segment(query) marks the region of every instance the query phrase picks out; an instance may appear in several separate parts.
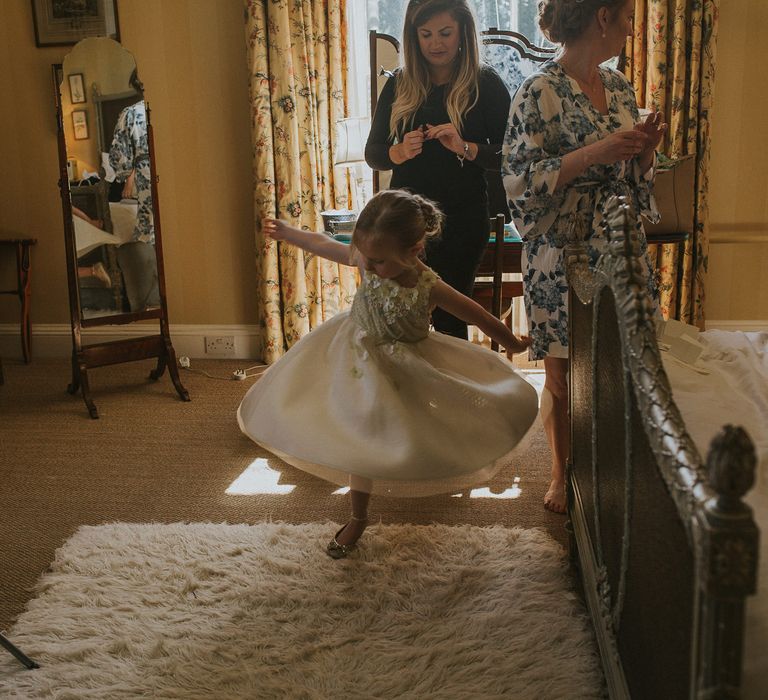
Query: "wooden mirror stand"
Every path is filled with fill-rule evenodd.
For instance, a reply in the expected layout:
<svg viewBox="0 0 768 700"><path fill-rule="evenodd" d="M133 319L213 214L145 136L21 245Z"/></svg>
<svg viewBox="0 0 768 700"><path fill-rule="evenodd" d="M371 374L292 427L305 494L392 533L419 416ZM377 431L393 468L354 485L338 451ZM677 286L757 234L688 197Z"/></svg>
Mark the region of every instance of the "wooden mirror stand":
<svg viewBox="0 0 768 700"><path fill-rule="evenodd" d="M89 369L157 357L157 364L148 377L157 381L167 369L178 394L184 402L191 399L181 382L174 349L170 337L166 300L157 179L155 170L153 134L148 105L146 111L152 202L155 235L154 244L157 268L159 304L131 312L119 308L117 313L87 318L82 309L78 273L78 258L73 217L72 193L67 166L68 155L64 129L64 117L60 92L61 66L54 66L54 76L59 164L59 185L62 207L73 347L72 354L72 380L67 389L70 394L81 392L91 418L98 418L99 414L91 395L88 376ZM159 322L158 333L106 342L83 343L82 330L107 325L121 325L154 319Z"/></svg>

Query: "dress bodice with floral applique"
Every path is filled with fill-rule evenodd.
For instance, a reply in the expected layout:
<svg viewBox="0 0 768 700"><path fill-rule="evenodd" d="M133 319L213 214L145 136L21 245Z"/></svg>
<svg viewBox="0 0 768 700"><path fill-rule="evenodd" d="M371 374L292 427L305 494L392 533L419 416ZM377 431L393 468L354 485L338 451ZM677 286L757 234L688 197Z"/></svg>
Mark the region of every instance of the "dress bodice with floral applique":
<svg viewBox="0 0 768 700"><path fill-rule="evenodd" d="M420 272L415 287L404 287L393 280L382 278L371 272L366 271L353 303L351 314L353 321L375 340L384 343L395 341L406 342L416 342L425 338L429 332L429 304L430 292L438 277L431 269L427 268Z"/></svg>

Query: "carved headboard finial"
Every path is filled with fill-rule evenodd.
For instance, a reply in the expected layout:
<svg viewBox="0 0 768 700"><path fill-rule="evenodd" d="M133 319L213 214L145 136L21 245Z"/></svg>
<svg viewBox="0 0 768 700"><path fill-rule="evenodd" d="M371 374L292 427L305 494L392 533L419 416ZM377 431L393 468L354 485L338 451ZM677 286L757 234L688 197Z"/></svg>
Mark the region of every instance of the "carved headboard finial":
<svg viewBox="0 0 768 700"><path fill-rule="evenodd" d="M718 493L717 508L722 511L739 510L743 507L740 500L754 484L757 459L754 447L748 435L741 427L726 424L712 441L706 459L706 464L710 485Z"/></svg>

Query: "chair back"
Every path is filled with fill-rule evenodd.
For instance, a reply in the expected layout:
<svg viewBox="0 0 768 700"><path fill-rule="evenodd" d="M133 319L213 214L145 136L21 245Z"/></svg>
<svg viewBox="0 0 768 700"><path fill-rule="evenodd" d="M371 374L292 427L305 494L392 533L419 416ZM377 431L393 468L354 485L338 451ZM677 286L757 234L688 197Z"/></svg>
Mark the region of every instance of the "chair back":
<svg viewBox="0 0 768 700"><path fill-rule="evenodd" d="M500 213L490 219L490 230L494 236L494 241L489 243L476 273L472 298L487 311L511 327L512 300L523 295L522 281L505 281L502 276L506 273L521 273L520 244L516 246L511 254L505 256L505 215ZM498 344L492 340L491 348L498 351Z"/></svg>

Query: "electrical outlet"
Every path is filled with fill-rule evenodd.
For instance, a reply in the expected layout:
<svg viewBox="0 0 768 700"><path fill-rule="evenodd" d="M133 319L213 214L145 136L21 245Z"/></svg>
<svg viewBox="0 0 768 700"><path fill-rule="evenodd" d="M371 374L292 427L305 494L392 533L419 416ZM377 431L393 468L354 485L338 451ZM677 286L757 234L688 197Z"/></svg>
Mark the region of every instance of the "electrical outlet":
<svg viewBox="0 0 768 700"><path fill-rule="evenodd" d="M233 355L235 351L235 341L234 336L205 336L205 350L206 354L223 355Z"/></svg>

